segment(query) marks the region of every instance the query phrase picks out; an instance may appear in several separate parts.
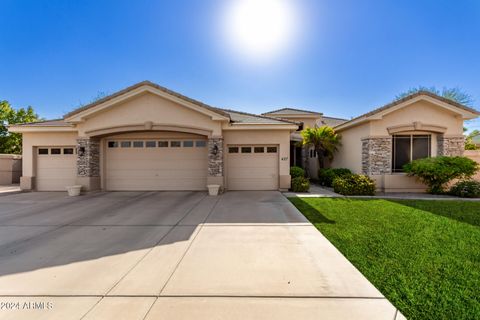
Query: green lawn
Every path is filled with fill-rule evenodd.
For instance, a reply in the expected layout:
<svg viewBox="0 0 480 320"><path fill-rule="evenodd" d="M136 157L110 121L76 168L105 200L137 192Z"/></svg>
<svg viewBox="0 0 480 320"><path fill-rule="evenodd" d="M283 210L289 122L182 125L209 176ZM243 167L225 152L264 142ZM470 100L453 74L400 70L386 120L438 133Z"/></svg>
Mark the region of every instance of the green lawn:
<svg viewBox="0 0 480 320"><path fill-rule="evenodd" d="M341 199L323 198L290 198L291 202L409 319L480 319L480 202L445 201Z"/></svg>

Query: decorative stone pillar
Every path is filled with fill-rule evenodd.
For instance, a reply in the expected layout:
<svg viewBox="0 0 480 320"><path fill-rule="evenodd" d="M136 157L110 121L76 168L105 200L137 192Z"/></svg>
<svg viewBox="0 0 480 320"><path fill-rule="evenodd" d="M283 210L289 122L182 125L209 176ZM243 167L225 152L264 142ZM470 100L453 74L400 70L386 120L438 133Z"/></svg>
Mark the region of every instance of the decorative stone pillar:
<svg viewBox="0 0 480 320"><path fill-rule="evenodd" d="M87 190L93 190L100 189L100 143L99 139L91 138L78 138L77 141L77 183L82 185Z"/></svg>
<svg viewBox="0 0 480 320"><path fill-rule="evenodd" d="M447 137L443 135L437 135L437 156L462 156L464 152L465 140L463 136L453 136Z"/></svg>
<svg viewBox="0 0 480 320"><path fill-rule="evenodd" d="M362 139L362 173L368 175L382 175L391 173L392 149L392 139L389 137L371 137Z"/></svg>
<svg viewBox="0 0 480 320"><path fill-rule="evenodd" d="M224 167L224 156L223 137L213 137L208 139L208 171L207 184L217 184L223 187Z"/></svg>

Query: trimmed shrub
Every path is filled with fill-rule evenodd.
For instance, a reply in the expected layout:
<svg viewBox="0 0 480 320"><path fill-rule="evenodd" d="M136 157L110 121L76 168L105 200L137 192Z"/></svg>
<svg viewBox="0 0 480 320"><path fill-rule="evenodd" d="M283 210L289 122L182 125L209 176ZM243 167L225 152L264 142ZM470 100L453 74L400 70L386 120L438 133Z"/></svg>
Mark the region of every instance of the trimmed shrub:
<svg viewBox="0 0 480 320"><path fill-rule="evenodd" d="M334 192L344 195L375 195L375 188L376 190L375 182L370 178L368 176L356 174L352 174L350 175L346 175L342 177L337 177L333 180L333 184Z"/></svg>
<svg viewBox="0 0 480 320"><path fill-rule="evenodd" d="M305 177L305 170L303 168L296 166L294 166L290 168L290 174L292 179L300 177Z"/></svg>
<svg viewBox="0 0 480 320"><path fill-rule="evenodd" d="M410 176L417 176L422 182L428 186L428 192L434 194L439 194L444 193L444 188L447 183L455 179L467 179L474 175L479 169L479 164L469 158L457 156L455 157L441 156L439 157L418 159L406 164L403 168L406 173Z"/></svg>
<svg viewBox="0 0 480 320"><path fill-rule="evenodd" d="M471 180L465 180L457 183L453 186L451 188L449 193L452 195L460 197L471 198L480 198L480 183L479 181Z"/></svg>
<svg viewBox="0 0 480 320"><path fill-rule="evenodd" d="M310 187L310 183L308 179L304 177L295 177L297 178L293 178L291 182L291 190L294 192L308 192L308 191Z"/></svg>
<svg viewBox="0 0 480 320"><path fill-rule="evenodd" d="M353 174L352 173L349 169L345 168L323 168L325 169L320 169L318 173L319 179L320 184L329 187L331 187L334 179L337 177L341 177L349 175Z"/></svg>

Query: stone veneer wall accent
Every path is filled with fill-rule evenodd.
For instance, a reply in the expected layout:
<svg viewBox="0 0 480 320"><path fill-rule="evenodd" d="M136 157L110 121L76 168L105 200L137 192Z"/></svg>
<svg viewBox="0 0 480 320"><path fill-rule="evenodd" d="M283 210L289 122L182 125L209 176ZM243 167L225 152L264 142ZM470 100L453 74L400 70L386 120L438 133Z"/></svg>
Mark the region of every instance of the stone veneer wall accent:
<svg viewBox="0 0 480 320"><path fill-rule="evenodd" d="M100 142L98 139L82 138L78 138L77 141L77 176L82 177L100 177ZM80 154L80 148L84 148L85 150L83 155Z"/></svg>
<svg viewBox="0 0 480 320"><path fill-rule="evenodd" d="M362 139L362 173L369 175L374 175L391 174L392 147L392 140L390 137L374 138L371 137Z"/></svg>
<svg viewBox="0 0 480 320"><path fill-rule="evenodd" d="M224 173L224 161L223 155L224 151L223 144L223 138L210 138L208 141L208 175L212 177L222 177ZM216 156L213 152L215 145L218 149Z"/></svg>
<svg viewBox="0 0 480 320"><path fill-rule="evenodd" d="M465 140L463 136L447 137L443 135L437 135L437 156L461 156L464 154Z"/></svg>

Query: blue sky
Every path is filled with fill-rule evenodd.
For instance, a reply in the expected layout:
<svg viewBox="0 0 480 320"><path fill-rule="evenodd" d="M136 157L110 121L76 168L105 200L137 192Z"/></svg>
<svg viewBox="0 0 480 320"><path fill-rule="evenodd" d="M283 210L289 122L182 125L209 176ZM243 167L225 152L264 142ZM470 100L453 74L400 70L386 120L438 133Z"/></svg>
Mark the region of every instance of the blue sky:
<svg viewBox="0 0 480 320"><path fill-rule="evenodd" d="M319 111L331 116L350 118L391 101L396 94L415 86L460 87L474 97L476 107L480 109L480 0L405 0L401 1L369 0L294 0L300 27L288 53L265 62L254 63L240 59L232 50L226 50L225 38L221 36L223 7L233 0L122 1L56 1L0 0L0 44L0 99L8 100L16 107L32 105L42 117L57 118L80 104L88 102L100 92L112 93L142 80L149 80L211 105L257 113L286 106ZM477 121L470 126L480 128Z"/></svg>

